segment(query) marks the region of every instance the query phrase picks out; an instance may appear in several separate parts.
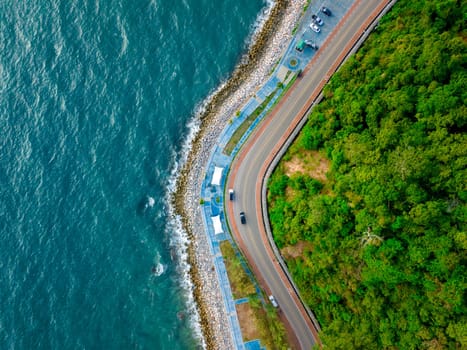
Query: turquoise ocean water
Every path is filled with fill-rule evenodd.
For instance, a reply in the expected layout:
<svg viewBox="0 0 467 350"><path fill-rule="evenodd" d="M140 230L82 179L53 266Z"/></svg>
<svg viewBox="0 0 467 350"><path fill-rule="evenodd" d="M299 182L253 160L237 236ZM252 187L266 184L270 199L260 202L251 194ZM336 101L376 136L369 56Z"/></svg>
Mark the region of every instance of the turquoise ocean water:
<svg viewBox="0 0 467 350"><path fill-rule="evenodd" d="M177 241L180 237L168 216L167 197L171 173L184 151L183 145L197 107L228 76L247 48L248 40L267 3L263 0L87 0L0 0L0 349L191 349L198 345L192 313L193 305L189 298Z"/></svg>

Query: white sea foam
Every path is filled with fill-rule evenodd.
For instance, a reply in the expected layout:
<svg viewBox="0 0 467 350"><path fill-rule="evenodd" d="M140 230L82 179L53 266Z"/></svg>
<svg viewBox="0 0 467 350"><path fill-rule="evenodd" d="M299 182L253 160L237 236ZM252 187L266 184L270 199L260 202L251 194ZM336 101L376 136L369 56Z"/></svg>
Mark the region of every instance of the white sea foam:
<svg viewBox="0 0 467 350"><path fill-rule="evenodd" d="M122 56L126 52L128 45L128 39L124 25L120 17L117 17L117 26L120 32L120 34L122 41L121 47L120 51L119 56Z"/></svg>
<svg viewBox="0 0 467 350"><path fill-rule="evenodd" d="M165 269L165 265L164 265L160 263L158 263L155 267L153 274L156 276L160 276L164 273Z"/></svg>
<svg viewBox="0 0 467 350"><path fill-rule="evenodd" d="M230 79L230 77L220 82L219 85L210 92L207 97L199 102L195 107L193 116L187 125L189 132L184 143L182 148L180 165L175 167L182 167L186 160L191 150L192 142L198 132L201 123L199 118L205 113L206 108L215 96L223 89ZM240 60L239 64L245 63L248 56L248 51L254 43L270 15L275 4L275 0L265 0L266 4L260 12L251 27L250 33L245 40L245 45L247 49ZM178 173L173 174L178 178Z"/></svg>
<svg viewBox="0 0 467 350"><path fill-rule="evenodd" d="M188 254L187 249L189 244L189 240L187 234L183 229L180 217L174 213L173 208L169 207L169 211L171 219L167 227L167 233L169 237L169 244L174 251L178 259L177 270L179 276L181 276L180 283L185 295L187 308L186 313L195 337L199 342L203 348L206 348L206 344L204 340L200 323L200 316L197 309L193 293L194 287L190 273L190 266L188 262ZM171 194L166 196L169 202L170 200Z"/></svg>
<svg viewBox="0 0 467 350"><path fill-rule="evenodd" d="M94 10L96 15L100 14L99 13L100 8L100 4L99 0L96 0L95 3L95 8Z"/></svg>
<svg viewBox="0 0 467 350"><path fill-rule="evenodd" d="M166 208L170 218L166 230L166 235L168 238L170 246L178 261L177 267L178 275L181 276L180 281L181 286L185 293L188 318L195 337L200 343L203 348L207 347L202 332L200 321L200 317L193 294L194 286L190 273L190 265L188 261L188 253L189 239L187 233L183 228L180 216L175 213L175 208L171 205L176 186L179 173L183 165L186 162L192 142L199 129L199 117L192 119L189 123L189 132L183 144L182 151L179 158L174 151L172 158L174 165L172 169L165 197Z"/></svg>
<svg viewBox="0 0 467 350"><path fill-rule="evenodd" d="M195 107L193 116L187 125L189 131L179 155L174 155L174 166L171 173L167 195L168 210L171 220L168 230L171 247L176 248L177 255L180 259L179 267L182 278L181 282L186 291L190 313L190 319L194 329L205 349L206 345L203 338L200 323L200 318L194 300L192 291L194 287L189 271L190 267L187 260L188 256L187 249L189 242L189 238L182 225L181 218L176 214L171 201L180 172L187 161L193 145L193 141L200 130L201 117L205 112L208 105L216 94L224 88L228 80L221 82L217 88L210 92L207 98L202 101ZM265 58L260 70L253 75L243 89L236 91L222 107L218 114L223 116L218 120L214 120L213 125L209 125L208 128L222 129L223 126L234 112L243 103L253 94L258 85L266 79L270 70L280 55L282 45L289 40L292 27L300 15L305 1L301 0L291 6L295 8L285 22L287 23L281 30L279 36L271 45L275 45L273 50L267 49L269 56ZM251 35L247 37L245 44L249 49L257 38L269 16L275 4L274 0L267 0L265 6L258 16L251 29ZM190 184L192 193L188 194L191 199L187 205L194 215L196 208L196 184ZM216 143L212 135L217 133L208 132L209 136L205 141L202 148L204 152ZM204 267L212 265L212 258L197 255L197 259L206 259L202 262ZM204 243L194 241L196 254L200 254L199 249L207 251L206 247L201 247ZM230 331L223 329L223 325L219 325L221 330L213 330L214 334L218 331L222 333ZM244 63L248 56L246 51L241 60L240 64ZM207 306L212 308L221 307L217 303ZM202 271L205 278L210 274ZM220 310L214 317L222 315ZM214 297L217 296L216 291L212 291ZM198 160L198 166L204 161ZM228 320L216 320L222 323ZM197 168L198 172L203 170ZM204 153L204 157L209 156ZM192 177L188 181L193 181Z"/></svg>
<svg viewBox="0 0 467 350"><path fill-rule="evenodd" d="M252 46L257 38L263 27L263 26L269 17L273 8L275 4L275 0L265 0L266 4L263 8L259 13L255 21L252 25L250 29L250 33L245 40L245 44L248 48Z"/></svg>
<svg viewBox="0 0 467 350"><path fill-rule="evenodd" d="M61 42L56 42L58 43L54 43L54 48L56 56L59 57L61 54L63 47L63 43Z"/></svg>
<svg viewBox="0 0 467 350"><path fill-rule="evenodd" d="M59 107L62 112L66 110L67 108L66 104L66 100L65 100L64 96L60 96L59 99Z"/></svg>
<svg viewBox="0 0 467 350"><path fill-rule="evenodd" d="M161 261L161 257L159 253L158 251L154 259L154 264L152 268L152 274L157 277L161 276L164 272L166 268L166 267Z"/></svg>
<svg viewBox="0 0 467 350"><path fill-rule="evenodd" d="M215 95L224 88L228 81L224 81L203 100L195 106L193 116L187 125L188 129L188 133L183 144L180 154L173 156L174 164L169 181L168 191L166 195L166 203L168 203L168 211L171 219L167 229L170 237L170 246L174 248L179 262L177 266L179 274L181 277L181 284L186 294L189 319L195 336L199 341L204 349L206 349L206 343L203 335L200 321L200 317L193 294L194 286L190 273L190 265L188 261L188 251L189 241L188 234L183 228L181 217L175 213L175 208L171 205L176 186L181 170L186 162L192 148L193 142L200 129L201 122L200 118L205 112L208 105Z"/></svg>

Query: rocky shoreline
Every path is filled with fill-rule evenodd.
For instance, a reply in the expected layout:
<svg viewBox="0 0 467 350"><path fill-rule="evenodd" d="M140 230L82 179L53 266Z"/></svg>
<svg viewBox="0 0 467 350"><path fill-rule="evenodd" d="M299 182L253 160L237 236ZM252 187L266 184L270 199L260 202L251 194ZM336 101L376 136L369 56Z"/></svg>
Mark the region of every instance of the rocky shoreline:
<svg viewBox="0 0 467 350"><path fill-rule="evenodd" d="M266 82L270 73L288 45L294 28L302 15L306 0L276 0L270 9L267 17L253 37L249 51L227 82L220 86L207 102L199 116L199 130L192 140L189 153L178 177L173 202L176 212L181 218L183 229L187 232L190 242L188 249L188 262L190 266L190 273L194 286L193 292L200 316L202 331L207 349L233 349L234 345L230 335L228 318L218 283L213 261L204 229L200 205L200 190L205 174L205 168L210 154L225 126L246 101Z"/></svg>

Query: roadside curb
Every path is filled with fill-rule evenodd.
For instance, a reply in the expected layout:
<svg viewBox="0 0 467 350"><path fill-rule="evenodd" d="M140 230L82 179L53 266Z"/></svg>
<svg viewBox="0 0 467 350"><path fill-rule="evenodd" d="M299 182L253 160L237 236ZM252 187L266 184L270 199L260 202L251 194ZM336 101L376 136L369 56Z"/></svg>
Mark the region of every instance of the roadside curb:
<svg viewBox="0 0 467 350"><path fill-rule="evenodd" d="M314 106L320 103L323 97L321 88L317 97L310 98L312 101L308 108L303 108L300 113L305 110L293 130L282 145L278 151L273 157L263 174L261 185L261 204L264 227L266 228L267 238L276 258L290 283L293 287L296 294L300 295L297 287L293 281L283 259L274 242L267 209L267 182L272 173L284 155L307 121L306 116L310 113ZM380 13L377 17L372 19L370 24L366 28L356 42L352 44L352 48L344 57L342 61L333 67L333 72L328 72L328 76L334 74L347 59L357 51L377 24L380 18L394 5L397 0L387 1L384 5L382 11L380 6L375 12ZM299 299L318 332L320 330L320 326L313 313L303 302L301 296ZM306 69L311 69L312 62ZM349 15L352 13L349 10Z"/></svg>
<svg viewBox="0 0 467 350"><path fill-rule="evenodd" d="M313 92L293 123L287 130L286 136L282 136L278 143L271 153L271 156L263 166L259 175L260 181L257 185L256 194L257 208L261 208L261 213L257 216L262 218L266 232L260 229L262 236L266 236L267 243L273 252L277 263L286 277L289 283L294 289L295 298L300 303L308 318L313 324L312 329L319 343L317 333L320 329L318 322L311 311L303 303L287 269L273 240L269 224L266 201L266 186L267 180L283 154L306 122L306 116L310 109L322 99L322 90L332 74L341 66L343 62L359 48L376 24L380 17L386 13L396 1L384 1L375 9L369 19L359 28L362 29L354 35L339 58L331 67L328 71L325 77ZM304 74L310 70L314 62L319 59L319 52L306 67ZM255 130L255 134L250 141L254 141L256 136L262 132L267 122L262 124L259 130ZM236 172L235 168L241 160L236 159L233 172L233 178L229 178L229 183L234 183L233 179ZM248 151L250 144L245 146L239 157L242 158ZM240 246L244 246L240 236L235 234L236 240L239 242ZM334 31L326 42L326 46L331 42L335 34ZM349 11L340 22L343 22L353 11ZM243 250L249 261L251 258L247 251ZM231 218L233 213L231 207L228 213ZM293 86L283 100L294 90ZM356 7L361 0L358 0L352 7ZM235 233L236 227L233 222L233 228Z"/></svg>
<svg viewBox="0 0 467 350"><path fill-rule="evenodd" d="M253 261L244 248L244 243L236 232L237 228L235 222L228 223L227 218L233 214L231 205L226 209L225 194L227 181L231 181L230 175L235 176L235 165L238 164L237 154L245 152L249 147L241 147L250 139L254 139L267 123L262 123L259 128L255 128L264 119L265 115L270 114L268 119L272 118L276 112L268 110L276 103L283 89L277 89L276 94L244 134L232 152L230 156L223 154L223 148L235 129L245 120L248 115L247 111L256 108L259 104L254 96L264 94L261 90L270 91L271 86L276 86L278 81L277 75L284 61L294 53L294 46L298 36L294 36L284 54L268 80L244 106L238 117L222 131L217 144L213 149L209 157L200 194L204 202L202 209L203 221L223 299L229 318L229 323L233 340L237 349L244 349L244 345L235 306L223 259L220 252L219 243L224 240L233 240L229 233L234 237L240 249L246 256L248 261ZM282 136L279 143L272 151L268 164L263 165L259 194L256 199L260 204L263 221L266 232L262 232L275 256L277 263L292 287L290 291L305 311L306 317L311 323L311 330L320 344L318 335L319 325L313 314L302 301L281 257L273 241L267 216L266 193L266 182L280 158L306 122L306 114L322 97L321 91L331 76L340 66L361 44L369 33L369 25L365 27L368 21L362 27L367 28L361 33L355 33L351 50L344 50L343 58L339 57L338 64L333 65L324 79L315 91L305 105L299 112L300 117L287 129L287 137ZM323 47L324 49L333 38L337 28L342 25L361 0L356 0L326 38ZM210 218L214 215L219 215L225 233L215 234ZM210 183L215 167L221 167L223 171L219 185L214 185ZM320 56L320 50L311 56L305 67L304 75L310 70L312 65ZM258 281L264 288L265 284L255 267L250 264ZM295 83L279 102L284 101L295 88ZM376 12L382 11L379 6ZM382 5L387 6L387 0Z"/></svg>

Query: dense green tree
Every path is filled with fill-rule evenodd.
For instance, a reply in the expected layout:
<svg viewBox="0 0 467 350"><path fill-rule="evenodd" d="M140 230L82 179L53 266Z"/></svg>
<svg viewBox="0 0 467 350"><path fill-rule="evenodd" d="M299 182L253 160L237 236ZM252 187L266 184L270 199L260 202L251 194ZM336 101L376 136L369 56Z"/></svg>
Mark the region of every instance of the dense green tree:
<svg viewBox="0 0 467 350"><path fill-rule="evenodd" d="M283 163L279 164L270 180L268 197L270 219L276 244L281 249L305 241L310 248L300 256L288 259L287 264L305 300L315 313L322 327L321 338L328 349L467 349L467 128L467 2L459 0L417 1L400 0L380 22L363 47L344 64L324 89L324 99L310 115L304 128L285 156L284 162L313 150L331 160L325 182L301 173L285 175Z"/></svg>

